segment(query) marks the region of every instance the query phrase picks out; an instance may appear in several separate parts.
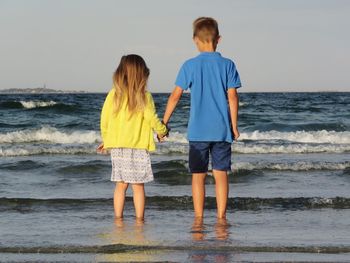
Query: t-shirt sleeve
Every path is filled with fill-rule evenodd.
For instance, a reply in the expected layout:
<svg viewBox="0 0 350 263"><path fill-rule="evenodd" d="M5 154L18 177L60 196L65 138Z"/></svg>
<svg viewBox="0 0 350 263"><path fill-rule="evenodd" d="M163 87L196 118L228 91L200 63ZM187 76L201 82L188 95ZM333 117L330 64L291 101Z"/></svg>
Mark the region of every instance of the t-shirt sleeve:
<svg viewBox="0 0 350 263"><path fill-rule="evenodd" d="M239 74L235 65L233 61L230 61L228 71L227 85L227 89L234 88L240 88L241 86L241 82Z"/></svg>
<svg viewBox="0 0 350 263"><path fill-rule="evenodd" d="M180 69L177 76L175 83L176 86L178 86L184 90L187 90L190 86L190 79L188 69L186 68L186 64L183 64Z"/></svg>

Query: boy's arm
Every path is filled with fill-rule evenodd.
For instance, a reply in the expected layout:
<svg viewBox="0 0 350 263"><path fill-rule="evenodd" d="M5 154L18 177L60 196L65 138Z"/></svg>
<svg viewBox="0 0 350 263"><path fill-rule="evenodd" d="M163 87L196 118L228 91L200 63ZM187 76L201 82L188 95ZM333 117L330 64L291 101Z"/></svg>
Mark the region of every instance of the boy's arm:
<svg viewBox="0 0 350 263"><path fill-rule="evenodd" d="M163 122L166 126L167 125L181 97L183 93L183 89L178 86L176 86L170 96L169 96L165 112L163 118Z"/></svg>
<svg viewBox="0 0 350 263"><path fill-rule="evenodd" d="M229 88L228 91L228 98L230 111L231 121L233 131L234 135L234 138L237 142L237 140L240 135L237 124L238 118L239 97L236 88Z"/></svg>

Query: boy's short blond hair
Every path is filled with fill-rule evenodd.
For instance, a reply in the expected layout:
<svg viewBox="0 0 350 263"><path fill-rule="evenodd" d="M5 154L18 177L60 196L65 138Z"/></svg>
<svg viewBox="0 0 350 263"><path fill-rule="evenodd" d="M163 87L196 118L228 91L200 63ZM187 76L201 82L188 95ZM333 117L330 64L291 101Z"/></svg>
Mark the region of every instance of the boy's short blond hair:
<svg viewBox="0 0 350 263"><path fill-rule="evenodd" d="M198 17L193 23L193 37L198 37L199 40L203 42L215 42L219 37L219 33L218 24L216 20L210 17Z"/></svg>

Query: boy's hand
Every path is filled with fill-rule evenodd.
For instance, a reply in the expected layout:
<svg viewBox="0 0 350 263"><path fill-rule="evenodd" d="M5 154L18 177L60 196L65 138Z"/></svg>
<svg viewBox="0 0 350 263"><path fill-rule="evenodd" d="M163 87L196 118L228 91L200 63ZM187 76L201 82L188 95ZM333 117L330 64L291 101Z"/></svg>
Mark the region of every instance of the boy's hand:
<svg viewBox="0 0 350 263"><path fill-rule="evenodd" d="M240 134L237 128L235 128L234 130L233 128L234 140L237 141L240 136Z"/></svg>
<svg viewBox="0 0 350 263"><path fill-rule="evenodd" d="M104 145L102 142L97 148L97 150L96 148L97 153L101 154L105 154L108 152L104 149Z"/></svg>

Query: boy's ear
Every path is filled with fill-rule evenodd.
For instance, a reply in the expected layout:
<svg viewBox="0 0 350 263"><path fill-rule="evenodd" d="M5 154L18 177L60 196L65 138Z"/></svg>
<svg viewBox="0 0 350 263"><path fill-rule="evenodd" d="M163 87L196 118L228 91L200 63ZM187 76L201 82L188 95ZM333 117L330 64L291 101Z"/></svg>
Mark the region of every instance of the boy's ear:
<svg viewBox="0 0 350 263"><path fill-rule="evenodd" d="M198 45L199 40L197 36L195 36L194 35L193 40L196 45Z"/></svg>
<svg viewBox="0 0 350 263"><path fill-rule="evenodd" d="M220 43L222 37L221 36L220 34L217 39L217 43Z"/></svg>

